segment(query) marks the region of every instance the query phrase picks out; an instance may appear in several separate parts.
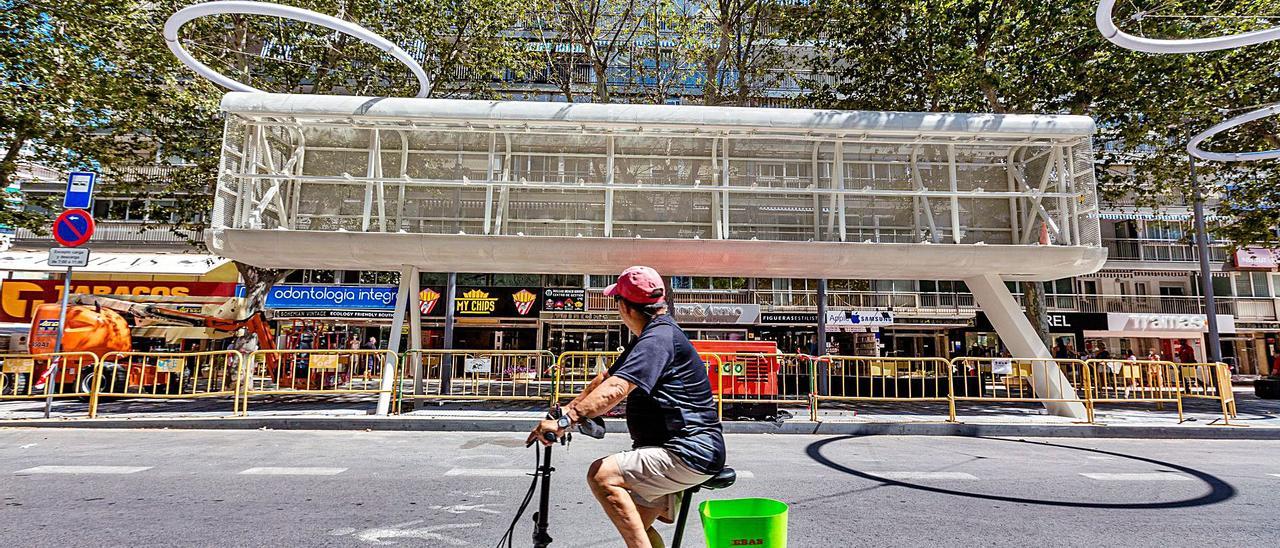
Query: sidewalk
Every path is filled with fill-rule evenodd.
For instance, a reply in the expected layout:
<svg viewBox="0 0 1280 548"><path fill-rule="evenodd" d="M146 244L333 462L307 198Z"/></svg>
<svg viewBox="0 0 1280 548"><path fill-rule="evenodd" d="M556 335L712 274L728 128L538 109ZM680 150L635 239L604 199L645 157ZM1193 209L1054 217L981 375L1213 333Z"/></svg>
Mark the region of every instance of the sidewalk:
<svg viewBox="0 0 1280 548"><path fill-rule="evenodd" d="M1187 421L1179 423L1175 405L1168 404L1161 410L1152 405L1110 405L1097 409L1095 426L1048 414L1037 404L958 402L956 423L948 423L946 402L880 402L851 405L822 405L818 422L809 421L808 408L784 408L782 420L726 421L726 432L747 433L873 435L877 434L1058 437L1139 437L1241 439L1280 439L1280 401L1256 399L1250 387L1236 387L1238 417L1225 427L1216 401L1187 400L1184 410ZM52 420L43 420L43 401L0 401L0 427L195 428L350 429L521 432L546 412L533 402L459 402L419 403L416 409L397 416L373 417L374 398L353 396L330 398L280 397L252 401L247 417L232 417L230 400L130 400L102 402L97 420L86 419L87 403L67 400L54 402ZM610 432L625 431L625 422L611 419Z"/></svg>

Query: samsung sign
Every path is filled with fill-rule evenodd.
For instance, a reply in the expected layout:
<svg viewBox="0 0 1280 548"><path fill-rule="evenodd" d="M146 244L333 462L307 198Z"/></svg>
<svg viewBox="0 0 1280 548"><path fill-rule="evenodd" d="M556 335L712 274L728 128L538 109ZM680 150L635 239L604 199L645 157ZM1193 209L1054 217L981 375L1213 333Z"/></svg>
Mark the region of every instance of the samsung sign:
<svg viewBox="0 0 1280 548"><path fill-rule="evenodd" d="M397 288L392 286L344 286L280 285L272 288L267 295L265 307L269 309L310 309L333 310L394 310ZM243 288L239 288L239 294L243 297Z"/></svg>

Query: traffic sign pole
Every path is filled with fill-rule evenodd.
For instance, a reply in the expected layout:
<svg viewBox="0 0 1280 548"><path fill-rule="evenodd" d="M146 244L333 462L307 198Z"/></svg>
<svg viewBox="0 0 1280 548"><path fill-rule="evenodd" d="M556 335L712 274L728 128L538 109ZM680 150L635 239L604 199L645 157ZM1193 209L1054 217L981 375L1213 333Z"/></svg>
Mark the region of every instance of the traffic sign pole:
<svg viewBox="0 0 1280 548"><path fill-rule="evenodd" d="M44 418L50 418L53 398L53 386L57 379L60 358L58 354L62 352L64 330L70 293L72 289L71 283L73 267L68 266L64 277L63 292L57 333L54 350L54 356L50 361L47 380L45 385L46 395Z"/></svg>

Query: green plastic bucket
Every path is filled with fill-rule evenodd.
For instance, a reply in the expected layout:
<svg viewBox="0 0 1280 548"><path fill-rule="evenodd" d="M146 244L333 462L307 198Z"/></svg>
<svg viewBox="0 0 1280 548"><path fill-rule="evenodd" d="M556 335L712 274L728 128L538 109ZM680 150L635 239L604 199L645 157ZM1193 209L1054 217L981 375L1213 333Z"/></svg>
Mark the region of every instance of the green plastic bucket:
<svg viewBox="0 0 1280 548"><path fill-rule="evenodd" d="M706 500L699 505L699 510L708 548L729 548L741 546L757 546L765 548L785 548L787 544L787 529L788 505L780 501L762 498L743 498L723 500Z"/></svg>

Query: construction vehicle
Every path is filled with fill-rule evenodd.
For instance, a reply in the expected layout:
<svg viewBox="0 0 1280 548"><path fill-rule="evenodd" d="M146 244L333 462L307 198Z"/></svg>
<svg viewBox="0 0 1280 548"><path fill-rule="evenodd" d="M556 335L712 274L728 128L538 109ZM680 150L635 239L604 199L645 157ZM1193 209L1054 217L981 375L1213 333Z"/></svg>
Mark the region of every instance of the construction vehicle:
<svg viewBox="0 0 1280 548"><path fill-rule="evenodd" d="M233 301L223 306L213 315L185 311L153 304L132 302L95 295L75 295L69 298L61 353L82 352L109 360L112 353L133 351L133 328L158 325L194 327L230 334L243 329L257 335L259 349L274 349L274 340L261 311L243 319L228 319L238 315L238 307ZM182 387L175 385L191 375L165 371L144 361L130 360L129 364L104 362L100 386L111 386L117 389L141 390L156 393L179 393ZM59 304L43 304L36 308L31 325L29 339L30 354L37 355L53 354L56 348L60 310ZM91 365L72 357L62 360L53 382L73 388L62 392L90 393L93 387L94 376L86 371ZM284 385L305 384L307 379L294 379L294 370L276 372L278 364L275 356L269 356L267 364L272 377ZM37 360L32 375L36 379L35 390L42 390L48 380L50 363L58 360ZM126 317L132 320L132 327Z"/></svg>

